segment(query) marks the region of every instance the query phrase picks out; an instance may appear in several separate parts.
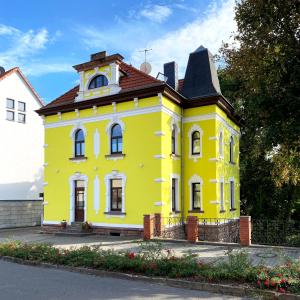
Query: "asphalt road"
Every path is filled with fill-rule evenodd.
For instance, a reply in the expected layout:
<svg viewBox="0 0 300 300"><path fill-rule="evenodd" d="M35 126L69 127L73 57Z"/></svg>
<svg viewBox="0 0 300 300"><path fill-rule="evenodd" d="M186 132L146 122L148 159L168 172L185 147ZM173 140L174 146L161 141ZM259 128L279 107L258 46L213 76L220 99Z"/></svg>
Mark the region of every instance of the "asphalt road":
<svg viewBox="0 0 300 300"><path fill-rule="evenodd" d="M205 292L168 287L163 285L146 283L146 282L109 278L105 278L59 270L21 265L8 262L0 261L0 300L54 300L77 300L82 299L86 300L109 299L179 299L241 299L233 297L213 294Z"/></svg>

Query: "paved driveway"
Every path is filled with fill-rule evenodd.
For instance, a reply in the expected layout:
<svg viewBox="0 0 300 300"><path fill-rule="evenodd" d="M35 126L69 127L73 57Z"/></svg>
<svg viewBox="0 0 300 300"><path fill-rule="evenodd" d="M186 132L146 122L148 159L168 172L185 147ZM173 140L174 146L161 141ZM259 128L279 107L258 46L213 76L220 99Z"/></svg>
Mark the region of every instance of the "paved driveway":
<svg viewBox="0 0 300 300"><path fill-rule="evenodd" d="M76 300L83 299L87 300L110 299L183 299L191 300L194 299L209 299L213 300L228 299L243 299L236 297L219 295L211 293L170 287L162 285L131 280L127 280L105 277L98 277L59 270L27 266L1 261L0 262L0 300Z"/></svg>
<svg viewBox="0 0 300 300"><path fill-rule="evenodd" d="M17 240L29 242L50 243L58 247L66 248L96 245L100 245L104 249L111 249L136 252L140 251L139 244L142 240L134 240L131 238L117 237L103 236L97 235L81 237L56 236L52 234L40 234L40 228L36 227L37 228L31 228L4 230L0 230L0 243L10 240ZM226 253L231 247L227 246L209 245L200 244L176 243L165 242L163 246L166 249L170 249L176 255L183 255L191 253L196 254L203 262L216 262L222 259L226 259ZM262 262L266 265L272 266L282 263L284 255L297 259L300 259L300 248L255 247L242 248L249 253L252 263L256 265ZM241 248L232 248L236 251Z"/></svg>

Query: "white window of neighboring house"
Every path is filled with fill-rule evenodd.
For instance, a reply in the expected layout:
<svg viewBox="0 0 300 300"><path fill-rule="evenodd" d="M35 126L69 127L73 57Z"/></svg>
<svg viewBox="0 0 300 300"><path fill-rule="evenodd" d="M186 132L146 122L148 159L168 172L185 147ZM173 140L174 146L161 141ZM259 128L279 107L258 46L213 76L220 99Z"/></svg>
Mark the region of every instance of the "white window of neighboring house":
<svg viewBox="0 0 300 300"><path fill-rule="evenodd" d="M14 109L15 107L15 101L12 99L7 98L6 103L6 108L10 109Z"/></svg>
<svg viewBox="0 0 300 300"><path fill-rule="evenodd" d="M230 181L230 204L231 210L234 210L235 208L235 196L234 185L234 181L232 178Z"/></svg>
<svg viewBox="0 0 300 300"><path fill-rule="evenodd" d="M25 123L26 121L26 115L22 113L18 113L18 122L21 123Z"/></svg>
<svg viewBox="0 0 300 300"><path fill-rule="evenodd" d="M23 112L27 111L26 110L26 106L25 102L18 101L18 111Z"/></svg>
<svg viewBox="0 0 300 300"><path fill-rule="evenodd" d="M14 114L15 115L13 111L11 111L7 110L6 113L6 119L10 121L14 121L15 118Z"/></svg>

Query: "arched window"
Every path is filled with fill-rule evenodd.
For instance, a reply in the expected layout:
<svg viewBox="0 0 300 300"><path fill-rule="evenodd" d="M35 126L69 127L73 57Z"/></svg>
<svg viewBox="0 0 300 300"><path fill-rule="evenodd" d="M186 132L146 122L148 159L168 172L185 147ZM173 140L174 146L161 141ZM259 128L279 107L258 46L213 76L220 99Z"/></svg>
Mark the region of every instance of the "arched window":
<svg viewBox="0 0 300 300"><path fill-rule="evenodd" d="M108 85L108 80L106 76L102 75L98 75L93 78L89 84L88 90L89 89L93 89Z"/></svg>
<svg viewBox="0 0 300 300"><path fill-rule="evenodd" d="M84 156L85 148L85 142L84 133L82 129L78 129L75 134L75 157L82 157Z"/></svg>
<svg viewBox="0 0 300 300"><path fill-rule="evenodd" d="M118 124L116 124L112 126L111 131L111 154L115 154L122 153L122 130L120 125Z"/></svg>
<svg viewBox="0 0 300 300"><path fill-rule="evenodd" d="M223 157L223 133L221 130L219 137L219 153L220 157Z"/></svg>
<svg viewBox="0 0 300 300"><path fill-rule="evenodd" d="M172 127L172 131L171 144L171 148L172 146L171 152L172 154L176 154L176 127L174 124Z"/></svg>
<svg viewBox="0 0 300 300"><path fill-rule="evenodd" d="M230 147L229 152L230 158L229 156L229 160L232 164L234 161L234 141L232 136L230 138L230 142L229 147Z"/></svg>
<svg viewBox="0 0 300 300"><path fill-rule="evenodd" d="M192 134L192 155L196 155L200 154L200 137L201 139L200 132L198 131L194 131Z"/></svg>

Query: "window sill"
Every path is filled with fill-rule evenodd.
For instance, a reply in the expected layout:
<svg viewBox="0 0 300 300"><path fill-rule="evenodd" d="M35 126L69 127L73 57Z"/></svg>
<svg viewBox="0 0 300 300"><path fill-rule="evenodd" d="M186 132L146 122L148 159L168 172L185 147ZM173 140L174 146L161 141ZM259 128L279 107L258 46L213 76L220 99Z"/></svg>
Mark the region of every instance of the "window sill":
<svg viewBox="0 0 300 300"><path fill-rule="evenodd" d="M68 159L71 161L78 161L76 162L81 161L86 161L87 159L87 157L81 156L77 157L73 157Z"/></svg>
<svg viewBox="0 0 300 300"><path fill-rule="evenodd" d="M235 162L231 162L230 160L229 164L232 165L236 165L236 163Z"/></svg>
<svg viewBox="0 0 300 300"><path fill-rule="evenodd" d="M117 159L123 159L126 155L122 153L117 153L115 154L111 154L105 155L105 158L108 159L114 159L112 160Z"/></svg>
<svg viewBox="0 0 300 300"><path fill-rule="evenodd" d="M236 208L231 208L230 211L236 211Z"/></svg>
<svg viewBox="0 0 300 300"><path fill-rule="evenodd" d="M181 214L181 211L176 211L178 210L170 212L170 215L177 214Z"/></svg>
<svg viewBox="0 0 300 300"><path fill-rule="evenodd" d="M204 211L203 210L193 209L194 210L189 210L188 213L204 213Z"/></svg>
<svg viewBox="0 0 300 300"><path fill-rule="evenodd" d="M120 211L110 211L108 212L104 212L104 214L109 215L113 215L120 216L125 215L127 214Z"/></svg>
<svg viewBox="0 0 300 300"><path fill-rule="evenodd" d="M220 210L220 213L225 213L227 211L223 210Z"/></svg>
<svg viewBox="0 0 300 300"><path fill-rule="evenodd" d="M182 155L176 154L171 153L170 156L172 159L179 159L181 156Z"/></svg>

